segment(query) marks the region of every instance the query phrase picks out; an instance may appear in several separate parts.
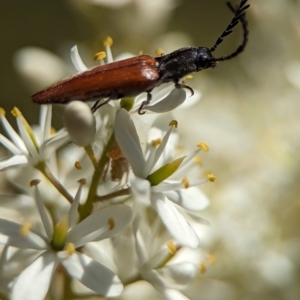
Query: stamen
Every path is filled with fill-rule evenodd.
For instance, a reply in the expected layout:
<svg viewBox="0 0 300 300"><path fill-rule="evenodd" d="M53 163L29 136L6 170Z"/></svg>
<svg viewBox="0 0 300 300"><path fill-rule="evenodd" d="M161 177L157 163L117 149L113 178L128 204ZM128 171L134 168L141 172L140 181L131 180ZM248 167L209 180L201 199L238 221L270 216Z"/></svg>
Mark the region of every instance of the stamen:
<svg viewBox="0 0 300 300"><path fill-rule="evenodd" d="M30 181L30 187L35 186L36 186L42 181L38 179L34 179Z"/></svg>
<svg viewBox="0 0 300 300"><path fill-rule="evenodd" d="M193 77L194 76L190 74L186 76L185 75L185 79L192 79Z"/></svg>
<svg viewBox="0 0 300 300"><path fill-rule="evenodd" d="M82 168L82 167L79 161L76 161L74 165L77 170L81 170Z"/></svg>
<svg viewBox="0 0 300 300"><path fill-rule="evenodd" d="M176 129L178 125L178 122L175 120L172 120L169 124L169 126L174 126Z"/></svg>
<svg viewBox="0 0 300 300"><path fill-rule="evenodd" d="M25 222L20 229L20 234L22 237L26 237L28 234L28 233L32 227L32 223L28 222Z"/></svg>
<svg viewBox="0 0 300 300"><path fill-rule="evenodd" d="M174 242L173 241L169 241L167 244L167 246L171 255L175 255L177 251L177 248Z"/></svg>
<svg viewBox="0 0 300 300"><path fill-rule="evenodd" d="M207 270L207 268L204 262L201 262L200 265L200 271L201 273L205 273Z"/></svg>
<svg viewBox="0 0 300 300"><path fill-rule="evenodd" d="M162 142L163 141L159 138L155 140L152 140L151 144L154 148L155 147L159 146Z"/></svg>
<svg viewBox="0 0 300 300"><path fill-rule="evenodd" d="M72 243L68 243L64 248L65 252L66 251L69 256L73 255L76 251L75 245Z"/></svg>
<svg viewBox="0 0 300 300"><path fill-rule="evenodd" d="M6 113L6 112L1 106L0 108L0 117L4 117Z"/></svg>
<svg viewBox="0 0 300 300"><path fill-rule="evenodd" d="M205 142L201 142L197 144L197 148L198 147L205 152L208 152L209 151L209 147Z"/></svg>
<svg viewBox="0 0 300 300"><path fill-rule="evenodd" d="M54 136L56 133L56 131L54 127L51 127L50 130L50 136Z"/></svg>
<svg viewBox="0 0 300 300"><path fill-rule="evenodd" d="M213 253L208 253L207 258L208 262L212 264L215 264L217 260L215 255L211 254Z"/></svg>
<svg viewBox="0 0 300 300"><path fill-rule="evenodd" d="M197 156L194 157L194 160L197 165L202 165L203 160L202 159L201 157L197 155Z"/></svg>
<svg viewBox="0 0 300 300"><path fill-rule="evenodd" d="M104 59L105 57L106 59L106 52L102 51L97 53L96 53L94 57L94 59L95 61Z"/></svg>
<svg viewBox="0 0 300 300"><path fill-rule="evenodd" d="M155 55L158 56L162 56L160 55L164 54L164 52L162 48L158 48L157 50L156 48Z"/></svg>
<svg viewBox="0 0 300 300"><path fill-rule="evenodd" d="M115 225L115 221L111 218L109 219L108 220L109 230L110 230L114 229Z"/></svg>
<svg viewBox="0 0 300 300"><path fill-rule="evenodd" d="M208 174L207 177L208 178L210 182L214 182L217 178L214 174Z"/></svg>
<svg viewBox="0 0 300 300"><path fill-rule="evenodd" d="M11 112L14 117L18 117L22 115L21 111L16 107L14 107L11 111Z"/></svg>
<svg viewBox="0 0 300 300"><path fill-rule="evenodd" d="M108 46L110 46L110 48L113 44L113 40L109 35L104 41L103 43L105 47Z"/></svg>
<svg viewBox="0 0 300 300"><path fill-rule="evenodd" d="M189 188L190 186L190 185L189 181L187 177L185 177L182 179L182 183L184 187L185 188Z"/></svg>
<svg viewBox="0 0 300 300"><path fill-rule="evenodd" d="M80 185L85 185L86 183L86 179L84 178L82 178L78 180L78 183L82 184Z"/></svg>

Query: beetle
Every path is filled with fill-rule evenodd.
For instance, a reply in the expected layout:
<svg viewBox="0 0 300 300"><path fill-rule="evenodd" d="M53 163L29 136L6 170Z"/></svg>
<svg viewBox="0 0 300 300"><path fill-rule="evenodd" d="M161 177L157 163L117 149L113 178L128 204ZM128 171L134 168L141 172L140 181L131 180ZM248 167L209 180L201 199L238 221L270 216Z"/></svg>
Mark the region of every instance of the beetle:
<svg viewBox="0 0 300 300"><path fill-rule="evenodd" d="M147 55L140 55L132 58L126 59L95 67L65 79L44 89L32 95L33 102L40 104L46 104L57 103L64 104L74 100L88 101L93 100L98 100L92 108L93 112L94 111L111 100L115 100L125 97L134 97L143 92L147 92L147 99L143 101L138 111L140 115L145 113L144 106L150 103L152 97L151 92L154 88L164 83L173 82L176 88L184 88L189 90L193 96L193 89L183 83L179 82L182 78L194 72L198 72L210 68L215 68L218 61L223 61L228 60L240 54L245 48L248 41L248 25L245 16L245 11L249 7L248 0L242 0L236 10L228 1L227 5L234 14L230 23L211 48L190 46L181 48L168 54L163 54L159 57L154 57ZM215 58L212 54L223 41L225 37L232 33L233 29L240 22L243 28L243 41L234 52L226 56ZM104 99L106 100L99 104L99 99Z"/></svg>

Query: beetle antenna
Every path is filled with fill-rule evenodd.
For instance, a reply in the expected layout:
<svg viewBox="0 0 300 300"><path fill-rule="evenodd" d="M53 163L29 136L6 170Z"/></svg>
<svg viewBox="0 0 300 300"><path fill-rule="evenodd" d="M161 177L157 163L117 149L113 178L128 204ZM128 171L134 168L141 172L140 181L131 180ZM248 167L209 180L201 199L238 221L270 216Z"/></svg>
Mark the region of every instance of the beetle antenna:
<svg viewBox="0 0 300 300"><path fill-rule="evenodd" d="M239 46L232 54L218 58L215 59L215 61L222 61L230 59L236 56L242 52L245 48L246 45L248 41L248 33L249 35L248 25L247 21L245 17L245 12L247 8L251 5L246 5L246 4L248 0L242 0L238 8L234 10L234 8L230 2L227 2L227 5L231 11L235 14L229 25L227 27L217 40L214 45L210 50L211 52L215 51L218 46L222 43L225 37L229 35L233 32L233 28L240 22L241 22L243 29L243 41Z"/></svg>

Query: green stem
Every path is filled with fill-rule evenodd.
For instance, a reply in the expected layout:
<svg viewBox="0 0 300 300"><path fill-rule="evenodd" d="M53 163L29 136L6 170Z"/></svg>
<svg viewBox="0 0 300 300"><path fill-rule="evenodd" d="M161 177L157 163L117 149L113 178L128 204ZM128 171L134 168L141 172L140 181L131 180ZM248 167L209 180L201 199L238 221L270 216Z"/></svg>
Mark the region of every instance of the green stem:
<svg viewBox="0 0 300 300"><path fill-rule="evenodd" d="M102 155L94 172L93 176L86 202L82 205L78 209L80 217L80 222L84 219L88 216L89 216L92 210L94 201L97 194L98 185L105 168L106 165L109 159L109 157L107 157L106 153L110 151L113 146L115 142L115 138L114 133L113 133L108 141L108 142L102 153Z"/></svg>
<svg viewBox="0 0 300 300"><path fill-rule="evenodd" d="M91 145L87 145L89 146L84 147L85 150L90 159L93 164L94 168L97 169L98 167L98 162L95 156L95 154Z"/></svg>

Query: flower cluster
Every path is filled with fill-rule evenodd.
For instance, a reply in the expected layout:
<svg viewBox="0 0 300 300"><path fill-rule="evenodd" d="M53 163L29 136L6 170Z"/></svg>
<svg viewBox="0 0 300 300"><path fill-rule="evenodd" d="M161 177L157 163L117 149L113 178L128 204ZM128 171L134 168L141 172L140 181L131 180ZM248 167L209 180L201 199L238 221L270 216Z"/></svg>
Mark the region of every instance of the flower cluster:
<svg viewBox="0 0 300 300"><path fill-rule="evenodd" d="M208 146L203 142L198 143L194 150L187 154L180 147L177 123L170 112L182 104L187 97L183 89L169 87L153 94L152 102L144 107L148 112L141 117L137 112L143 100L143 95L136 98L110 102L93 113L88 104L75 100L65 108L64 117L65 127L55 133L51 127L52 105L41 105L40 125L32 127L16 107L12 112L17 122L18 132L7 121L4 110L0 109L0 119L7 136L0 135L0 142L10 153L9 158L0 160L0 170L5 171L8 179L20 194L3 197L0 203L7 212L0 215L0 242L3 246L0 261L0 294L11 299L31 299L42 300L48 295L49 299L71 299L77 296L84 298L95 294L107 297L119 297L127 286L147 281L168 299L188 299L183 291L204 268L205 253L199 248L199 223L205 221L197 214L208 206L209 201L199 188L202 183L216 180L213 174L203 175L199 153L209 151ZM81 60L76 47L71 50L72 60L78 72L86 71L86 67ZM109 39L105 42L106 52L96 54L102 64L106 55L108 63L112 62L111 43ZM140 300L144 297L138 287L135 297ZM194 102L200 94L195 92Z"/></svg>

